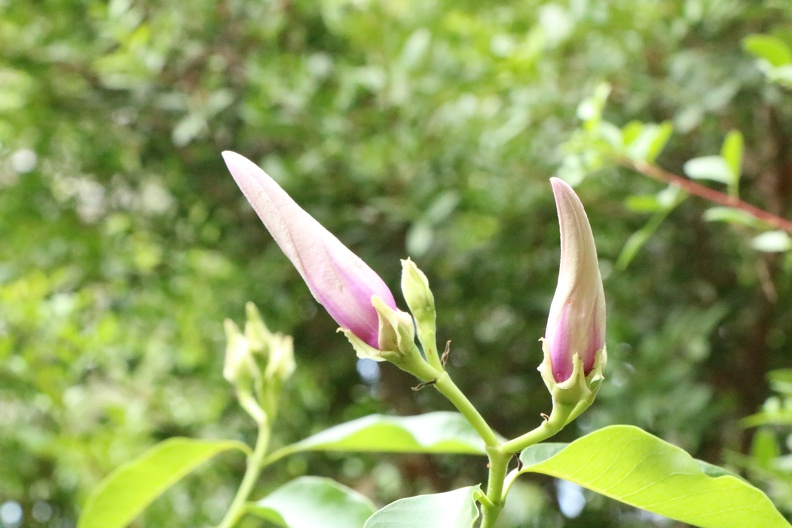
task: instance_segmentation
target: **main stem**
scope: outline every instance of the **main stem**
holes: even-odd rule
[[[542,441],[552,436],[562,429],[575,409],[575,405],[565,405],[554,401],[553,410],[548,418],[535,429],[517,438],[486,449],[489,459],[489,471],[487,493],[487,501],[481,501],[482,515],[482,521],[481,528],[494,528],[505,503],[505,498],[508,488],[504,489],[509,462],[514,455],[529,446]]]
[[[487,496],[488,501],[481,501],[482,519],[481,528],[494,528],[505,503],[504,488],[504,483],[508,469],[508,465],[513,455],[504,451],[501,446],[487,447],[487,452],[489,460],[489,470],[486,497]]]
[[[244,507],[246,502],[259,475],[263,465],[262,463],[268,447],[270,436],[270,429],[268,420],[265,418],[258,422],[258,434],[256,444],[253,453],[248,457],[246,471],[239,488],[225,516],[217,528],[230,528],[234,526],[239,519],[244,513]]]
[[[394,364],[403,370],[412,374],[423,381],[422,386],[432,385],[447,398],[474,428],[484,441],[487,446],[497,446],[501,441],[478,411],[452,380],[446,371],[437,369],[423,359],[416,347],[413,347],[412,353],[392,360]]]
[[[502,442],[479,412],[456,385],[446,371],[435,368],[423,359],[416,349],[413,353],[391,360],[400,368],[414,375],[423,381],[422,387],[432,385],[450,401],[472,426],[485,443],[489,462],[488,466],[489,470],[486,495],[479,500],[482,512],[482,521],[481,528],[494,528],[505,502],[505,484],[509,462],[516,453],[555,434],[563,428],[577,405],[565,405],[554,401],[552,413],[542,424],[532,431],[508,442]]]
[[[489,472],[486,496],[486,500],[480,501],[482,510],[482,521],[481,528],[493,528],[504,504],[503,488],[509,462],[512,457],[511,453],[506,452],[502,449],[501,441],[478,411],[452,380],[446,371],[441,371],[435,379],[434,387],[440,392],[452,403],[473,427],[486,444],[486,449],[489,460]]]

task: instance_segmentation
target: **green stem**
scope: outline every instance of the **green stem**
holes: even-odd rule
[[[494,528],[505,503],[505,496],[517,473],[510,475],[507,483],[507,475],[509,463],[514,454],[529,446],[546,439],[560,431],[570,419],[580,413],[590,402],[581,406],[579,401],[572,405],[560,403],[554,400],[552,413],[542,424],[532,431],[513,440],[503,443],[478,411],[445,371],[437,368],[426,361],[415,348],[412,353],[388,359],[400,368],[416,376],[424,382],[422,386],[433,384],[436,389],[446,397],[471,425],[485,442],[489,463],[489,472],[486,494],[479,499],[482,513],[481,528]],[[427,353],[427,358],[433,357]]]
[[[441,361],[436,343],[436,333],[433,331],[421,331],[419,327],[419,339],[424,348],[424,351],[428,362],[433,368],[439,371],[443,371],[444,369]]]
[[[263,462],[269,442],[270,436],[270,430],[269,423],[265,418],[258,423],[258,435],[255,447],[253,453],[248,457],[246,471],[239,488],[224,518],[218,526],[218,528],[231,528],[244,514],[244,510],[245,504],[261,471],[264,466]]]
[[[478,411],[451,379],[447,372],[434,368],[423,358],[417,348],[413,345],[412,353],[401,356],[388,358],[392,363],[407,372],[412,374],[424,382],[424,386],[432,385],[448,399],[473,427],[484,441],[487,446],[498,446],[500,440]]]
[[[488,447],[495,447],[500,444],[500,440],[479,412],[456,385],[450,377],[447,372],[440,372],[434,384],[435,388],[445,396],[449,400],[474,428]]]
[[[507,476],[509,462],[515,453],[544,440],[554,435],[564,427],[573,413],[576,409],[576,405],[568,405],[554,401],[553,410],[548,418],[539,426],[532,431],[510,441],[488,447],[487,452],[489,459],[489,469],[487,493],[486,492],[487,501],[480,501],[482,513],[482,519],[481,528],[494,528],[505,503],[505,499],[509,489],[519,472],[513,471]]]
[[[482,513],[482,519],[481,528],[493,528],[502,510],[505,503],[504,484],[508,468],[508,464],[513,455],[503,451],[500,446],[486,448],[489,459],[489,470],[487,490],[486,496],[489,501],[480,501]]]
[[[504,452],[509,453],[517,453],[530,446],[540,442],[558,433],[568,422],[570,417],[577,407],[576,403],[572,405],[560,403],[554,400],[551,415],[533,430],[523,435],[504,443],[501,447]]]

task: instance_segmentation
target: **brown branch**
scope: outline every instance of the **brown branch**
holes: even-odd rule
[[[626,159],[619,160],[621,164],[630,168],[655,180],[668,184],[674,184],[690,194],[695,195],[711,202],[727,207],[738,209],[775,228],[792,234],[792,221],[773,214],[746,202],[738,198],[707,187],[690,180],[664,170],[654,165],[645,162]]]

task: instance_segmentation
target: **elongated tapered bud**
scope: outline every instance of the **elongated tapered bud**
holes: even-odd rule
[[[291,199],[278,184],[254,163],[234,152],[227,151],[222,153],[229,170],[245,196],[282,250],[295,266],[316,299],[342,328],[349,331],[371,347],[378,348],[379,340],[379,316],[372,303],[372,296],[377,295],[389,308],[396,309],[394,297],[382,279],[356,255]]]
[[[551,182],[556,200],[561,236],[561,259],[557,289],[551,305],[545,336],[551,359],[553,378],[560,383],[569,378],[573,369],[573,357],[576,353],[582,361],[584,374],[588,375],[594,367],[597,352],[603,349],[605,341],[605,302],[603,285],[598,265],[597,253],[591,228],[582,204],[570,186],[558,178],[552,178]]]
[[[551,306],[543,343],[545,359],[539,369],[546,384],[553,395],[554,401],[573,406],[580,402],[580,410],[575,412],[573,418],[592,402],[603,378],[602,374],[607,358],[605,347],[605,302],[603,285],[598,265],[597,253],[591,228],[582,203],[569,185],[557,178],[552,178],[551,182],[556,201],[561,237],[561,257],[557,287]]]

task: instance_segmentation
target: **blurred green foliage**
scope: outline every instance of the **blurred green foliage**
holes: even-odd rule
[[[375,388],[358,377],[353,352],[259,223],[223,166],[219,151],[233,149],[259,162],[297,201],[371,265],[397,291],[401,257],[411,256],[430,278],[439,311],[439,340],[453,340],[450,366],[458,383],[504,436],[532,428],[550,403],[535,367],[557,271],[558,233],[548,178],[564,164],[563,145],[578,129],[577,108],[605,80],[613,87],[604,117],[620,126],[632,121],[674,124],[674,132],[656,162],[680,175],[687,160],[719,153],[729,131],[740,130],[745,144],[739,196],[781,217],[792,215],[792,94],[785,92],[792,6],[787,0],[557,1],[343,0],[47,1],[0,0],[0,500],[21,504],[26,526],[72,526],[88,491],[113,468],[170,435],[251,440],[253,433],[222,377],[224,316],[240,319],[245,301],[255,300],[270,328],[294,335],[298,369],[282,403],[278,437],[291,442],[332,424],[376,411],[410,414],[449,407],[436,393],[409,391],[412,381],[386,364]],[[578,186],[597,238],[608,303],[609,378],[596,402],[576,427],[586,431],[611,423],[636,424],[714,463],[722,462],[724,451],[749,453],[751,440],[739,419],[757,411],[768,395],[766,370],[788,366],[792,344],[792,265],[788,252],[758,252],[750,245],[755,230],[704,219],[710,204],[690,199],[667,211],[626,267],[615,265],[626,243],[649,219],[626,200],[659,192],[662,186],[627,170],[608,167]],[[486,475],[479,458],[315,455],[276,467],[283,477],[260,482],[263,491],[303,473],[333,475],[382,504],[401,496],[477,483]],[[242,461],[229,455],[172,490],[146,513],[139,526],[200,525],[218,521],[242,474]],[[532,480],[516,490],[507,517],[514,526],[647,526],[654,522],[627,508],[592,496],[577,520],[560,515],[551,481]],[[792,506],[788,492],[775,497],[788,513]]]

